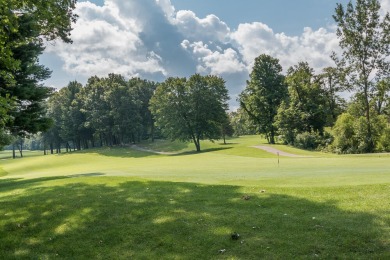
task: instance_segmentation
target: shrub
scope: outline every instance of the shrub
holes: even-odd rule
[[[344,113],[339,116],[333,128],[334,140],[333,146],[333,150],[338,153],[353,153],[356,149],[357,145],[354,136],[355,136],[354,123],[354,117],[348,113]]]
[[[335,138],[332,147],[334,152],[341,153],[364,153],[370,151],[368,135],[368,123],[366,118],[362,116],[358,118],[353,117],[350,113],[344,113],[338,117],[338,118],[333,129],[333,133]],[[371,124],[372,140],[376,146],[376,151],[387,151],[390,147],[390,133],[387,126],[387,120],[385,116],[380,115],[372,118]]]
[[[296,135],[294,145],[295,146],[299,148],[313,150],[321,150],[328,146],[328,145],[332,143],[333,139],[333,138],[330,134],[326,132],[322,135],[321,135],[317,132],[305,132]]]
[[[378,149],[378,151],[383,152],[390,152],[390,129],[388,126],[384,131],[383,135],[380,138],[377,145]]]

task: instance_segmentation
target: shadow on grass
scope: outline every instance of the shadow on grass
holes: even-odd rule
[[[218,143],[218,144],[223,146],[228,145],[238,145],[239,143],[230,142],[226,142],[226,144],[224,143]]]
[[[305,199],[284,195],[265,193],[249,194],[250,200],[244,200],[239,187],[233,186],[217,186],[188,183],[146,182],[127,181],[123,179],[90,178],[86,179],[64,177],[64,180],[46,178],[28,182],[17,180],[0,181],[0,259],[28,258],[107,259],[205,259],[215,258],[256,259],[268,258],[274,259],[315,258],[383,259],[389,256],[389,244],[388,235],[378,223],[378,217],[372,214],[351,212],[340,210],[334,202],[316,203]],[[239,240],[231,240],[231,232],[237,232],[241,235]],[[47,182],[45,188],[34,184]],[[11,188],[18,192],[22,187],[25,191],[14,194]],[[222,249],[226,250],[223,254],[218,252]],[[8,192],[4,194],[4,186]]]
[[[231,149],[234,147],[228,147],[224,146],[226,147],[210,148],[204,149],[199,152],[195,151],[188,151],[174,154],[168,155],[171,156],[177,156],[190,155],[206,153],[219,151]]]
[[[33,185],[37,185],[43,183],[47,181],[59,180],[67,178],[70,178],[67,176],[55,176],[51,177],[35,178],[30,179],[16,178],[4,179],[0,179],[0,193],[5,192],[11,191],[15,189],[22,189],[31,187]]]
[[[186,149],[188,146],[188,142],[176,141],[169,140],[163,139],[157,139],[153,141],[155,142],[149,141],[142,141],[144,142],[140,143],[140,146],[142,146],[146,145],[146,148],[153,150],[155,149],[160,150],[162,150],[166,152],[177,152]]]
[[[152,156],[156,156],[157,154],[150,152],[145,151],[141,151],[127,147],[117,146],[119,147],[106,147],[89,149],[58,154],[61,156],[64,156],[72,154],[84,154],[95,153],[104,156],[114,157],[127,158],[142,158]]]
[[[104,176],[107,174],[99,173],[86,173],[82,174],[75,174],[67,176],[68,177],[72,178],[81,177],[91,177]]]
[[[191,155],[212,152],[230,149],[234,148],[228,145],[227,146],[214,148],[210,148],[202,149],[199,153],[195,150],[176,153],[168,154],[170,153],[164,154],[159,154],[154,152],[139,150],[129,147],[113,147],[111,148],[109,147],[90,149],[80,151],[76,151],[68,153],[62,153],[57,155],[64,156],[76,153],[85,154],[91,153],[95,153],[100,155],[112,157],[129,158],[142,158],[152,156],[176,156]]]

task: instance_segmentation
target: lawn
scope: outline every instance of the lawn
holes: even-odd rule
[[[310,258],[386,259],[390,257],[390,156],[386,154],[350,156],[339,156],[315,152],[302,151],[280,145],[276,146],[281,150],[310,157],[287,158],[277,156],[252,147],[262,142],[257,136],[230,139],[228,145],[208,142],[202,143],[205,151],[198,154],[191,151],[192,145],[162,141],[140,144],[143,148],[176,153],[168,155],[156,154],[124,147],[99,149],[58,155],[34,156],[13,160],[1,160],[0,197],[0,259],[24,258],[113,259],[252,259],[268,258],[275,259]],[[230,239],[233,232],[241,234],[238,240]]]
[[[43,152],[41,151],[34,151],[24,150],[23,152],[23,156],[26,157],[39,156],[43,154]],[[0,160],[7,159],[11,159],[12,157],[12,150],[3,150],[5,151],[0,151]],[[20,154],[18,150],[16,150],[15,153],[16,157],[19,158],[20,158]]]

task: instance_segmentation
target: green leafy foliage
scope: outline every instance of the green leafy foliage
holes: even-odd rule
[[[321,135],[317,132],[303,132],[305,133],[300,133],[296,135],[294,145],[295,146],[302,149],[313,150],[317,150],[326,149],[333,141],[333,137],[329,133],[325,132]]]
[[[299,64],[289,68],[286,80],[288,87],[289,98],[287,102],[283,102],[279,108],[275,123],[283,137],[284,141],[289,144],[295,144],[295,139],[297,134],[307,132],[317,132],[322,135],[326,122],[326,116],[328,113],[324,93],[319,84],[315,79],[313,69],[309,67],[308,63],[304,62],[300,62]]]
[[[338,119],[333,129],[333,133],[335,138],[333,145],[334,150],[339,153],[366,153],[371,151],[371,147],[367,145],[369,143],[367,139],[370,138],[368,134],[369,129],[366,117],[361,116],[357,119],[349,113],[343,113]],[[371,137],[379,151],[387,151],[388,135],[389,130],[387,117],[380,115],[372,118],[371,131]]]
[[[378,146],[377,147],[378,151],[383,152],[390,152],[390,127],[387,127],[384,131],[382,135],[380,137],[378,142]]]
[[[50,77],[50,70],[38,64],[38,57],[44,49],[43,40],[50,41],[59,38],[66,42],[70,42],[71,23],[75,21],[77,16],[73,13],[76,1],[72,0],[61,1],[57,0],[0,0],[0,102],[2,106],[1,117],[4,122],[0,129],[1,134],[9,134],[19,137],[24,137],[47,129],[52,121],[45,117],[45,109],[43,102],[50,95],[52,90],[41,85],[40,82]]]
[[[337,68],[331,67],[323,68],[323,72],[315,77],[315,81],[320,85],[327,109],[327,115],[326,126],[333,126],[339,115],[345,111],[347,105],[345,100],[339,96],[340,92],[346,89],[341,85],[341,81],[343,76]]]
[[[45,143],[49,145],[52,151],[54,146],[59,151],[64,144],[67,150],[72,147],[78,150],[96,146],[108,146],[132,143],[148,138],[154,135],[154,123],[150,112],[148,108],[149,101],[156,87],[156,83],[135,78],[126,81],[123,76],[116,74],[109,74],[107,78],[91,77],[85,87],[76,82],[70,82],[67,87],[63,88],[54,94],[48,101],[48,109],[49,115],[54,121],[53,127],[44,135]]]
[[[282,69],[278,59],[276,59],[268,55],[263,54],[255,59],[255,63],[245,90],[240,95],[239,99],[241,108],[247,112],[253,123],[257,125],[260,134],[265,134],[269,143],[274,144],[277,130],[274,124],[279,105],[287,96],[287,88],[284,77],[281,73]]]
[[[340,71],[344,74],[342,84],[348,88],[357,92],[360,96],[363,106],[367,127],[367,137],[365,146],[369,152],[375,151],[375,141],[370,103],[372,98],[378,90],[376,82],[380,82],[384,76],[389,75],[390,69],[390,63],[388,57],[390,54],[390,16],[388,12],[382,19],[379,14],[380,6],[379,0],[357,0],[355,5],[351,2],[347,5],[346,9],[340,4],[337,5],[336,12],[334,18],[338,26],[337,35],[340,41],[340,46],[343,50],[341,58],[338,58],[336,54],[332,55]]]
[[[235,136],[249,135],[253,135],[257,133],[256,127],[257,126],[253,124],[252,120],[249,119],[249,116],[247,112],[241,108],[239,108],[235,111],[233,111],[229,113],[230,122],[232,126],[233,130]]]
[[[215,76],[203,76],[196,74],[187,79],[185,78],[169,78],[157,87],[156,91],[150,102],[150,107],[156,121],[157,126],[159,126],[164,134],[171,139],[177,139],[185,141],[190,140],[194,142],[197,151],[200,151],[200,140],[205,139],[217,139],[221,137],[221,126],[224,125],[227,119],[226,111],[228,108],[227,102],[229,98],[225,83],[223,79]]]

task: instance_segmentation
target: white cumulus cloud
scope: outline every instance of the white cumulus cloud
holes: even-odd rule
[[[247,73],[246,65],[241,60],[239,55],[236,51],[231,48],[222,49],[220,46],[216,46],[214,51],[206,44],[201,41],[197,42],[190,43],[187,39],[182,42],[182,47],[190,52],[197,58],[198,62],[197,72],[207,74],[219,75],[239,73],[243,72]]]
[[[151,50],[143,48],[144,44],[140,36],[143,28],[135,18],[121,15],[119,7],[114,1],[106,1],[105,5],[101,7],[89,2],[81,2],[77,4],[76,13],[80,16],[73,29],[72,34],[73,44],[65,44],[59,41],[54,45],[49,45],[46,51],[54,53],[60,57],[64,62],[64,69],[73,74],[87,76],[97,75],[102,76],[112,72],[122,74],[130,77],[145,74],[166,74],[165,69],[160,65],[161,58]]]
[[[274,33],[273,30],[263,23],[256,22],[252,23],[240,24],[238,28],[231,36],[237,45],[244,57],[245,62],[252,67],[255,58],[264,53],[270,55],[279,59],[281,64],[285,69],[301,61],[307,61],[317,71],[327,66],[332,66],[333,62],[330,57],[331,53],[338,50],[338,42],[337,37],[334,31],[330,31],[324,28],[321,28],[315,31],[308,27],[304,28],[303,33],[299,36],[289,36],[283,33]]]
[[[233,97],[240,93],[245,86],[255,58],[264,53],[278,58],[285,70],[301,61],[308,61],[310,65],[318,71],[327,66],[332,66],[333,62],[329,57],[333,51],[338,49],[338,41],[333,28],[322,28],[315,30],[308,27],[302,29],[302,34],[293,36],[282,33],[276,33],[267,25],[261,22],[243,23],[233,30],[223,21],[215,15],[211,14],[204,17],[199,17],[191,10],[175,10],[170,0],[105,0],[104,6],[98,6],[90,2],[79,2],[76,7],[76,13],[80,16],[72,33],[73,45],[58,42],[54,45],[49,45],[46,52],[59,57],[63,62],[63,70],[75,76],[80,75],[87,77],[95,75],[104,76],[110,73],[119,73],[128,77],[137,76],[153,80],[161,81],[170,76],[189,76],[195,73],[221,75],[226,81],[230,92]],[[382,8],[389,8],[389,0],[382,0]],[[232,103],[236,102],[234,97]]]
[[[230,28],[222,21],[218,17],[214,15],[209,15],[202,19],[197,17],[195,13],[191,11],[185,10],[178,11],[174,20],[173,21],[176,26],[181,33],[188,39],[196,40],[217,41],[224,42],[227,38],[230,32]]]

